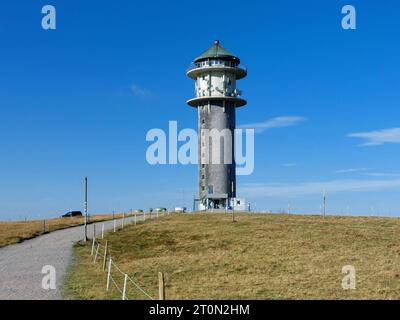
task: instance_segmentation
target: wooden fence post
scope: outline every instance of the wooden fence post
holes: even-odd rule
[[[92,247],[91,252],[91,256],[93,256],[94,250],[95,238],[93,238],[92,241]]]
[[[100,245],[99,243],[98,243],[95,255],[93,263],[94,263],[95,265],[96,261],[97,258]]]
[[[108,248],[108,242],[106,239],[105,248],[103,261],[103,265],[102,269],[104,272],[106,265],[107,252]]]
[[[110,280],[111,273],[111,269],[112,261],[111,256],[109,260],[108,270],[107,277],[106,289],[108,292],[109,288]]]
[[[104,239],[104,230],[105,226],[103,222],[102,227],[102,239]]]
[[[165,300],[165,289],[164,274],[161,272],[159,272],[159,300]]]
[[[114,218],[114,234],[116,231],[116,220]]]
[[[128,276],[129,275],[125,274],[124,279],[124,283],[122,296],[122,300],[125,300],[126,298],[126,291]]]

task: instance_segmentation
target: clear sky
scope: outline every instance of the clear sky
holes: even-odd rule
[[[319,212],[322,189],[327,188],[329,213],[396,215],[400,213],[400,80],[400,3],[394,0],[372,1],[200,1],[38,1],[2,0],[0,6],[0,219],[14,219],[48,217],[61,214],[71,209],[82,210],[84,176],[88,174],[90,185],[90,212],[183,205],[191,208],[193,196],[197,191],[197,171],[195,165],[177,165],[151,166],[146,161],[146,133],[153,128],[168,129],[168,121],[177,120],[179,129],[196,127],[196,111],[184,103],[193,96],[194,84],[184,73],[191,61],[219,39],[222,45],[237,55],[248,68],[248,77],[238,83],[248,104],[237,112],[237,125],[257,124],[262,128],[255,136],[255,169],[252,175],[238,177],[237,195],[245,197],[261,210],[286,210],[289,202],[294,212]],[[55,5],[57,12],[57,29],[44,31],[41,26],[41,7],[46,4]],[[346,4],[353,4],[357,11],[357,30],[343,30],[341,8]]]

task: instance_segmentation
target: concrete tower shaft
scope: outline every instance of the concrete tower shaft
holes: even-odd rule
[[[199,198],[205,200],[208,198],[213,200],[209,203],[216,202],[221,205],[226,205],[226,201],[216,200],[234,198],[236,195],[236,181],[234,153],[235,108],[232,102],[216,101],[210,101],[210,104],[203,105],[198,107],[199,146]]]
[[[236,86],[236,80],[244,78],[247,74],[247,69],[240,65],[240,59],[235,56],[225,49],[216,41],[213,46],[199,57],[195,59],[193,64],[186,74],[195,81],[195,97],[187,101],[188,105],[198,108],[199,148],[199,191],[200,209],[224,209],[230,206],[231,200],[236,197],[236,170],[234,158],[234,132],[236,125],[236,108],[246,105],[246,101],[240,97],[241,93]]]

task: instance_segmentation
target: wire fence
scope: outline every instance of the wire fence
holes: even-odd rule
[[[90,255],[93,259],[93,265],[99,262],[102,262],[102,271],[106,273],[106,291],[110,291],[113,289],[117,290],[120,295],[122,300],[129,300],[127,293],[129,288],[133,288],[140,296],[146,299],[155,300],[155,299],[134,276],[130,276],[117,265],[111,254],[111,251],[108,244],[108,240],[104,240],[104,223],[101,232],[101,241],[106,241],[102,243],[96,237],[95,232],[92,240],[91,251]],[[165,293],[164,274],[160,271],[158,276],[159,280],[159,300],[165,300]],[[169,210],[168,212],[144,213],[142,221],[157,219],[161,216],[170,215]],[[135,213],[134,221],[129,223],[135,225],[139,222]],[[116,221],[114,219],[113,231],[117,231]],[[123,230],[125,222],[123,218],[121,226]]]

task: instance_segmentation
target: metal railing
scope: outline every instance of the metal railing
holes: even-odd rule
[[[243,91],[238,89],[236,90],[238,91],[230,92],[224,92],[217,95],[211,94],[211,93],[203,95],[195,90],[195,98],[204,98],[202,97],[208,98],[217,97],[215,98],[228,97],[239,98],[243,95]]]
[[[187,72],[189,72],[196,69],[207,68],[215,68],[222,67],[234,69],[239,69],[244,70],[247,74],[247,68],[246,66],[241,64],[237,65],[232,65],[228,62],[224,62],[213,64],[208,62],[204,64],[194,63],[190,64],[188,68],[187,67]]]

